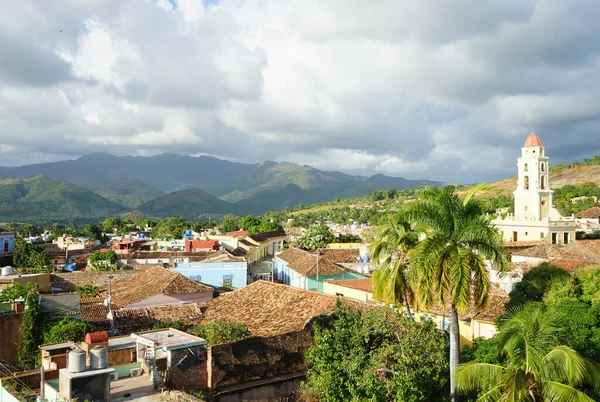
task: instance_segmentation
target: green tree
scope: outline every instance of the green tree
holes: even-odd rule
[[[36,282],[31,282],[24,285],[17,283],[11,283],[4,289],[0,293],[0,302],[13,301],[19,299],[25,299],[30,292],[35,291],[36,286]]]
[[[446,341],[431,323],[419,323],[402,315],[399,311],[385,308],[363,313],[353,311],[349,308],[338,305],[335,310],[333,327],[329,329],[315,324],[314,343],[305,354],[308,365],[307,379],[303,387],[308,396],[320,401],[443,401],[448,400],[448,361],[446,355]]]
[[[48,326],[44,332],[44,343],[56,343],[69,341],[80,342],[84,340],[84,335],[89,332],[93,332],[95,328],[93,325],[83,320],[76,319],[71,317],[65,317],[60,320]]]
[[[99,297],[101,294],[99,287],[91,284],[86,284],[82,286],[76,286],[75,291],[81,295],[81,297]]]
[[[561,280],[551,281],[548,285],[544,298],[544,302],[549,305],[558,303],[564,300],[577,300],[591,305],[592,304],[600,303],[600,266],[591,265],[578,268],[573,275],[565,275]]]
[[[86,224],[83,229],[82,231],[83,235],[91,239],[92,240],[104,240],[103,238],[102,231],[99,225],[95,224]]]
[[[188,330],[190,333],[206,339],[207,343],[207,347],[227,342],[239,340],[250,335],[250,332],[246,324],[239,322],[215,321],[204,325],[195,326]]]
[[[458,400],[456,389],[455,372],[460,360],[460,340],[458,312],[466,312],[471,303],[477,308],[482,308],[488,303],[490,286],[489,273],[485,260],[490,260],[501,273],[508,271],[508,258],[503,248],[503,241],[498,231],[483,214],[479,204],[473,197],[484,186],[478,185],[463,200],[449,189],[427,187],[417,193],[417,201],[406,206],[405,215],[407,220],[422,227],[426,236],[417,246],[411,260],[413,290],[419,303],[427,307],[437,303],[444,304],[449,301],[451,308],[450,343],[451,392],[454,401]]]
[[[228,232],[237,231],[241,227],[241,223],[239,218],[238,217],[234,215],[228,214],[229,215],[225,215],[224,219],[219,227],[219,231],[223,234]]]
[[[547,310],[539,303],[530,303],[513,308],[503,317],[500,324],[500,331],[497,336],[501,350],[506,359],[504,365],[471,362],[460,365],[457,370],[456,381],[461,392],[478,390],[484,392],[478,399],[484,401],[550,401],[554,402],[593,401],[591,397],[582,392],[582,387],[588,385],[600,392],[600,370],[597,364],[583,358],[575,350],[558,342],[564,329],[557,315]]]
[[[105,219],[100,225],[103,231],[106,232],[112,233],[121,229],[123,224],[120,218],[114,217],[113,217]]]
[[[261,220],[260,220],[252,215],[248,215],[248,216],[243,217],[240,222],[240,225],[243,230],[248,230],[252,228],[257,227],[261,224]]]
[[[26,241],[20,237],[16,236],[15,239],[15,252],[12,260],[14,265],[19,268],[32,268],[37,272],[53,272],[53,268],[51,264],[48,256],[45,250],[36,247]]]
[[[328,227],[324,225],[320,225],[316,226],[311,226],[304,234],[301,238],[297,240],[297,244],[304,248],[309,249],[315,250],[319,248],[325,248],[328,244],[333,242],[334,238]]]
[[[371,246],[371,258],[377,269],[372,273],[373,298],[392,304],[403,303],[410,315],[410,304],[413,297],[413,292],[408,280],[409,260],[409,251],[413,250],[418,242],[418,234],[409,223],[395,216],[390,216],[385,224],[376,229],[375,239]]]
[[[37,358],[39,354],[38,345],[42,344],[43,334],[43,319],[42,312],[37,295],[32,289],[25,298],[25,311],[23,315],[20,331],[23,340],[18,345],[18,355],[19,363],[27,369],[32,369],[36,368]]]
[[[510,299],[507,305],[508,308],[532,301],[542,301],[545,294],[554,282],[564,282],[569,278],[569,274],[563,269],[548,263],[543,263],[524,274],[522,280],[516,284],[514,289],[510,293]]]
[[[26,223],[24,224],[23,224],[19,231],[19,236],[22,237],[26,237],[28,238],[34,235],[36,231],[35,226],[31,223]]]

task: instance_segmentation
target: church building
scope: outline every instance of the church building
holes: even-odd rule
[[[518,176],[517,187],[514,193],[514,214],[510,215],[503,219],[496,219],[492,221],[499,229],[505,241],[513,242],[528,241],[546,241],[552,244],[567,244],[575,240],[576,223],[574,219],[561,216],[558,210],[554,208],[552,200],[553,192],[550,188],[549,177],[549,159],[546,155],[542,142],[536,134],[531,133],[526,140],[517,163],[518,169]]]

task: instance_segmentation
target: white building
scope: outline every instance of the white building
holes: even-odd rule
[[[517,162],[518,170],[518,178],[517,187],[514,193],[514,214],[503,219],[497,219],[492,221],[500,230],[504,240],[516,242],[523,241],[537,241],[544,240],[554,244],[567,244],[575,240],[576,223],[573,219],[562,217],[558,211],[553,206],[552,197],[554,192],[550,189],[549,176],[549,159],[539,137],[533,133],[528,136],[522,149],[522,153]]]

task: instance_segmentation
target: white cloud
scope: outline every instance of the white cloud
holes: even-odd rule
[[[333,0],[223,0],[211,6],[200,0],[177,0],[174,7],[168,0],[50,0],[42,2],[22,0],[0,14],[0,57],[5,61],[0,68],[0,164],[22,163],[25,152],[42,161],[99,150],[121,154],[149,154],[163,152],[203,153],[247,162],[286,160],[330,170],[392,174],[438,179],[472,181],[511,173],[519,146],[530,130],[537,130],[557,163],[597,154],[600,108],[600,33],[595,26],[600,4],[593,2],[555,2],[527,0],[460,1],[456,2],[375,0],[368,2]]]

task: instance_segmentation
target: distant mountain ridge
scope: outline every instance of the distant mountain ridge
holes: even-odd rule
[[[102,218],[119,214],[127,210],[123,206],[107,200],[100,196],[90,191],[69,183],[58,181],[42,175],[31,178],[0,180],[0,221],[17,221],[25,219],[30,221],[69,220]]]
[[[119,204],[123,210],[133,210],[144,215],[156,217],[166,217],[175,214],[188,217],[196,217],[234,213],[240,215],[251,214],[261,214],[270,210],[280,210],[300,204],[309,204],[366,195],[375,190],[394,188],[399,190],[430,184],[438,187],[442,182],[423,180],[410,180],[399,177],[390,177],[380,174],[369,177],[349,175],[341,172],[328,172],[287,162],[266,161],[259,164],[244,164],[206,156],[195,157],[166,153],[148,157],[125,156],[121,157],[103,153],[95,153],[72,160],[15,167],[0,167],[0,178],[24,178],[42,175],[93,191],[114,205]]]

